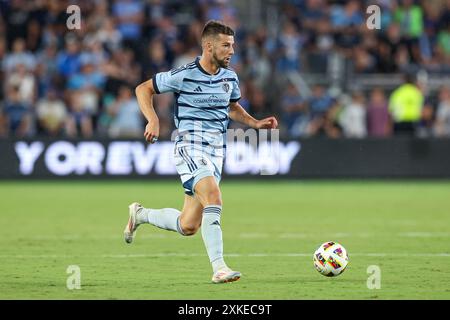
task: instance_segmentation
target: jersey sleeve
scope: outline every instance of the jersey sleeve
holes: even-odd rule
[[[239,80],[237,76],[236,77],[236,83],[233,87],[230,98],[230,102],[236,102],[241,99],[241,94],[239,86]]]
[[[183,68],[177,68],[179,69],[174,69],[166,72],[162,72],[158,73],[152,78],[153,86],[157,94],[163,93],[170,92],[179,92],[181,89],[183,78],[185,73]]]

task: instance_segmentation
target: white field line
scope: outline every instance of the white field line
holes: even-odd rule
[[[66,258],[70,259],[77,258],[102,258],[119,259],[142,258],[155,258],[159,257],[163,258],[170,257],[207,257],[206,253],[158,253],[148,254],[142,253],[144,254],[115,254],[93,255],[53,255],[49,254],[37,255],[0,255],[0,259],[62,259]],[[354,253],[349,256],[351,257],[415,257],[450,257],[450,253]],[[301,257],[312,257],[312,253],[248,253],[244,254],[234,253],[229,254],[224,254],[225,257]]]
[[[443,237],[450,237],[450,233],[448,232],[405,232],[403,233],[402,233],[397,234],[402,237],[420,238]]]
[[[379,237],[388,238],[392,237],[421,238],[450,238],[450,232],[419,232],[405,232],[393,234],[383,233],[327,233],[322,235],[328,239],[353,238],[370,238]],[[96,235],[98,236],[73,234],[74,235],[63,235],[59,236],[55,235],[29,236],[31,237],[22,236],[17,237],[21,240],[41,241],[64,240],[68,241],[73,240],[114,240],[123,238],[122,234],[112,235]],[[258,239],[272,238],[285,239],[297,239],[316,238],[318,233],[281,233],[277,234],[269,233],[240,233],[238,234],[228,233],[225,235],[229,238]],[[143,234],[141,233],[136,236],[140,239],[162,239],[169,238],[170,234],[158,233],[149,233]]]

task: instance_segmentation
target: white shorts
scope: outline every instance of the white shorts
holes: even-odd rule
[[[218,184],[220,184],[223,161],[223,155],[213,152],[208,152],[207,149],[201,146],[176,143],[174,151],[174,158],[177,171],[180,176],[186,194],[193,196],[195,186],[203,177],[213,176]]]

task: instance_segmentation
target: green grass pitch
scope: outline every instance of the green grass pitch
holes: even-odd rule
[[[222,285],[210,284],[212,274],[200,233],[188,238],[147,225],[139,227],[134,244],[129,245],[124,242],[122,234],[127,219],[129,202],[139,201],[146,207],[182,207],[183,193],[179,183],[175,178],[171,181],[33,182],[0,182],[0,299],[450,299],[450,183],[446,181],[352,181],[223,181],[222,186],[224,205],[222,220],[226,261],[233,268],[243,273],[241,281]],[[320,275],[313,267],[312,254],[319,245],[328,240],[340,242],[349,252],[350,262],[346,271],[338,277],[328,278]],[[69,265],[79,266],[81,274],[81,290],[69,290],[66,285]],[[381,273],[381,289],[368,289],[372,276],[367,270],[370,265],[378,266]]]

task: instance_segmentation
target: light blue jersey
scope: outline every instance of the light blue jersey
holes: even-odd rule
[[[215,75],[208,74],[201,66],[198,57],[195,61],[171,71],[158,73],[153,78],[153,87],[157,93],[173,92],[176,100],[174,115],[175,124],[178,129],[174,152],[175,164],[187,195],[194,195],[196,183],[206,176],[213,176],[219,184],[221,176],[226,138],[226,132],[229,121],[229,104],[240,99],[239,81],[235,72],[226,68],[220,68]]]
[[[153,78],[153,85],[157,93],[173,92],[176,100],[174,115],[175,126],[178,128],[179,134],[177,138],[177,142],[181,141],[191,143],[200,143],[218,148],[224,147],[226,141],[225,136],[229,120],[229,106],[230,102],[237,102],[240,98],[239,80],[235,72],[226,68],[220,68],[216,74],[212,75],[206,72],[201,66],[198,58],[193,62],[167,72],[157,73]]]

